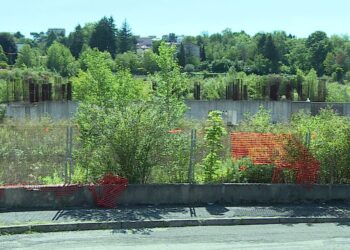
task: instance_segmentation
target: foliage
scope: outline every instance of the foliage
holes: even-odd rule
[[[118,53],[122,54],[128,51],[134,51],[135,49],[136,41],[126,20],[125,20],[122,25],[121,29],[117,32],[117,39],[118,49]]]
[[[175,54],[175,50],[176,50],[174,46],[168,46],[164,43],[162,43],[159,48],[159,55],[153,53],[154,59],[157,63],[160,70],[155,74],[151,80],[155,84],[156,88],[155,95],[156,101],[163,107],[163,111],[166,115],[169,126],[176,126],[176,124],[171,124],[175,121],[177,121],[184,115],[186,108],[184,102],[184,98],[188,89],[188,82],[186,77],[180,73],[180,69],[177,63],[174,59]]]
[[[14,36],[9,33],[0,33],[0,45],[5,53],[7,54],[7,58],[8,58],[7,62],[11,65],[13,65],[15,62],[16,57],[17,49],[15,42]]]
[[[43,119],[40,121],[28,121],[24,124],[20,122],[5,120],[0,126],[0,136],[1,140],[0,151],[0,183],[9,184],[53,184],[52,179],[56,183],[63,183],[62,179],[63,175],[66,149],[66,128],[67,124],[60,122],[54,123],[48,119]]]
[[[273,172],[273,171],[275,167],[274,165],[254,165],[250,158],[243,158],[232,162],[236,169],[238,169],[240,178],[238,182],[249,183],[271,183]]]
[[[350,97],[349,93],[350,91],[349,86],[347,86],[341,85],[335,82],[331,83],[327,83],[326,88],[327,86],[327,93],[326,102],[350,102]]]
[[[227,133],[223,125],[223,121],[221,117],[221,112],[217,111],[211,111],[208,116],[208,125],[205,130],[206,130],[205,139],[206,145],[208,149],[208,154],[203,160],[204,172],[205,176],[204,181],[207,182],[212,182],[217,171],[222,163],[220,159],[220,151],[223,147],[222,142],[222,137]]]
[[[77,59],[78,59],[80,54],[82,51],[84,43],[85,43],[84,34],[83,28],[79,25],[77,27],[76,25],[75,31],[69,34],[68,41],[68,46],[73,56]]]
[[[294,116],[291,124],[295,132],[301,140],[304,140],[306,133],[311,133],[311,139],[309,149],[311,152],[321,164],[321,169],[319,175],[319,183],[348,183],[350,179],[350,172],[348,167],[350,163],[350,157],[349,153],[350,147],[350,122],[348,118],[340,116],[330,109],[324,109],[316,116],[300,113]]]
[[[328,53],[331,49],[329,40],[326,33],[321,31],[316,31],[309,36],[306,41],[306,47],[308,48],[310,56],[310,61],[311,65],[316,71],[319,76],[323,75],[324,71],[324,62]]]
[[[88,47],[85,47],[85,48],[82,52],[79,58],[79,64],[80,68],[82,71],[86,71],[87,70],[89,61],[91,57],[95,57],[99,58],[99,57],[103,56],[103,59],[108,66],[110,70],[115,71],[115,63],[112,58],[111,54],[108,52],[107,51],[103,52],[98,51],[98,49],[92,49]]]
[[[259,109],[255,115],[247,114],[245,114],[245,119],[241,122],[237,128],[238,131],[256,132],[263,133],[268,133],[273,131],[273,130],[277,128],[271,122],[271,115],[269,111],[267,110],[262,106],[260,106]]]
[[[190,73],[195,71],[195,66],[192,64],[186,64],[184,68],[184,72],[186,72]]]
[[[54,42],[49,48],[47,52],[47,68],[60,74],[65,77],[70,76],[72,76],[76,74],[77,66],[74,58],[71,53],[69,49],[63,45],[57,42]]]
[[[116,28],[114,23],[114,19],[112,17],[106,18],[108,17],[103,17],[97,24],[93,32],[92,32],[89,44],[91,48],[96,48],[101,51],[106,51],[108,52],[112,55],[113,59],[117,51],[116,42]]]
[[[150,50],[148,50],[144,52],[142,60],[143,69],[148,73],[152,74],[159,70],[158,64],[157,63],[155,59],[154,53]]]
[[[314,101],[318,101],[318,80],[316,71],[313,69],[312,68],[306,76],[305,75],[305,80],[303,84],[303,93],[305,93],[306,98],[309,98],[309,100]]]
[[[141,59],[136,53],[129,51],[122,54],[118,54],[115,59],[117,69],[118,68],[125,69],[129,69],[131,73],[136,74],[144,73],[143,72],[142,63]]]
[[[210,99],[208,100],[221,99],[225,97],[225,95],[226,83],[224,78],[219,76],[220,77],[214,78],[209,78],[202,80],[202,92],[201,90],[202,95],[201,95],[203,99]]]
[[[184,104],[181,98],[183,78],[174,59],[174,49],[163,44],[159,49],[161,54],[155,58],[161,71],[154,78],[157,82],[157,89],[153,96],[150,92],[150,84],[133,78],[128,71],[119,71],[114,75],[105,60],[102,53],[87,57],[87,71],[79,73],[78,77],[73,80],[75,96],[82,101],[78,111],[77,121],[80,128],[80,141],[82,148],[77,157],[80,166],[85,167],[89,171],[92,181],[107,172],[111,172],[127,177],[131,183],[145,183],[148,179],[152,169],[157,163],[159,153],[165,147],[164,143],[169,135],[168,131],[177,125],[183,115]]]
[[[29,44],[28,46],[27,44],[23,46],[20,51],[16,61],[16,66],[19,67],[25,67],[30,68],[39,66],[39,59],[40,55],[38,50],[36,49],[32,49]]]
[[[7,63],[7,59],[8,60],[1,45],[0,46],[0,62],[4,62]]]

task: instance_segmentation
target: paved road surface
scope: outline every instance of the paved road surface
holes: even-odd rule
[[[67,232],[39,234],[38,233],[19,235],[10,235],[0,236],[0,249],[17,249],[54,250],[61,249],[70,250],[91,249],[95,250],[110,249],[155,249],[178,250],[189,249],[193,250],[198,249],[204,250],[209,249],[350,249],[350,224],[346,225],[332,224],[296,224],[292,225],[262,225],[240,226],[227,226],[217,227],[213,226],[203,227],[195,227],[128,230],[124,231],[118,230]]]

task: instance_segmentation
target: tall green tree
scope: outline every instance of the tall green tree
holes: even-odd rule
[[[58,40],[58,37],[55,32],[51,31],[51,33],[50,31],[46,39],[46,48],[49,48],[54,42]]]
[[[278,51],[275,45],[271,35],[269,34],[266,39],[264,47],[264,56],[271,61],[271,66],[270,73],[278,73],[278,57],[279,59]]]
[[[4,62],[7,63],[7,59],[8,60],[5,54],[1,45],[0,46],[0,62]]]
[[[90,39],[89,44],[91,48],[96,48],[101,51],[107,51],[111,54],[114,59],[115,56],[117,51],[117,47],[116,36],[117,30],[114,23],[114,19],[112,17],[106,18],[108,17],[103,17],[97,24],[94,31],[93,32]]]
[[[15,42],[14,36],[9,33],[0,33],[0,46],[2,46],[3,50],[6,55],[8,59],[8,63],[12,66],[15,62],[17,55],[17,48]]]
[[[122,25],[121,29],[117,32],[118,51],[119,53],[123,53],[129,51],[135,50],[136,41],[126,20],[125,20]]]
[[[183,67],[186,65],[186,56],[184,46],[182,42],[180,45],[179,52],[177,53],[177,57],[179,65]]]
[[[321,31],[316,31],[309,36],[306,41],[306,47],[308,48],[310,56],[310,61],[311,65],[316,71],[319,77],[320,76],[324,74],[324,65],[323,63],[326,58],[327,54],[327,53],[331,51],[331,45],[328,38],[326,33]]]
[[[205,129],[205,142],[208,149],[208,155],[203,159],[204,164],[205,182],[213,182],[215,176],[217,171],[220,167],[222,163],[220,159],[220,151],[223,147],[222,138],[226,133],[221,115],[221,112],[217,111],[211,111],[208,116],[208,120],[207,121],[208,125]]]
[[[77,27],[76,25],[75,31],[69,34],[68,41],[69,48],[73,56],[77,59],[79,56],[82,50],[84,43],[84,33],[82,28],[79,24]]]
[[[49,48],[47,54],[47,68],[60,74],[64,77],[71,76],[75,75],[75,74],[77,70],[77,65],[74,58],[71,53],[69,49],[63,45],[57,42],[54,42]]]

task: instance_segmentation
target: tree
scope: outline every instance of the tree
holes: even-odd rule
[[[29,68],[34,67],[39,65],[39,57],[40,55],[38,51],[31,48],[30,45],[27,44],[23,46],[18,54],[19,54],[16,61],[16,66],[18,67],[22,67],[24,66]]]
[[[89,59],[91,57],[103,56],[104,60],[104,63],[106,63],[111,71],[115,71],[115,63],[110,53],[106,51],[102,52],[98,51],[98,49],[91,49],[90,47],[86,46],[83,50],[79,58],[79,65],[81,70],[85,71],[88,69]]]
[[[24,38],[26,37],[22,34],[20,33],[22,32],[17,31],[14,35],[15,38],[19,40],[23,38]]]
[[[183,117],[186,107],[184,103],[184,97],[188,89],[188,82],[185,76],[180,73],[180,67],[174,59],[176,50],[175,46],[167,46],[163,41],[159,48],[159,55],[154,54],[155,61],[157,62],[159,69],[152,80],[156,85],[156,94],[158,101],[162,106],[167,118],[170,127],[172,125],[176,127],[176,124],[181,117]]]
[[[331,46],[328,38],[326,33],[321,31],[316,31],[309,36],[306,41],[306,47],[308,48],[310,56],[310,61],[311,65],[316,71],[319,77],[320,76],[324,74],[324,67],[323,63],[326,59],[327,53],[331,51]]]
[[[102,53],[98,52],[93,56],[87,54],[87,71],[81,71],[73,81],[74,89],[74,95],[81,103],[78,110],[77,120],[80,130],[80,140],[82,148],[78,156],[78,164],[88,170],[90,179],[95,180],[109,171],[127,178],[130,183],[144,183],[148,180],[152,167],[159,163],[159,158],[163,153],[165,145],[171,135],[168,131],[179,124],[179,119],[183,118],[184,104],[180,96],[184,80],[174,59],[175,48],[171,48],[160,46],[160,56],[154,55],[161,71],[154,78],[158,87],[153,95],[150,91],[150,81],[147,86],[144,81],[136,79],[127,71],[120,70],[115,74],[111,71]]]
[[[307,50],[305,39],[292,39],[287,42],[288,43],[290,48],[289,52],[286,56],[288,64],[289,64],[291,69],[291,73],[296,73],[298,69],[302,70],[306,72],[310,70],[311,69],[310,60],[310,55],[308,49]]]
[[[0,46],[0,62],[4,62],[7,63],[7,59],[8,60],[5,54],[1,45]]]
[[[221,112],[217,111],[211,111],[208,116],[208,122],[207,120],[208,125],[205,129],[205,142],[209,152],[203,161],[204,161],[205,182],[213,182],[214,177],[222,162],[220,160],[220,151],[223,147],[222,142],[222,137],[227,133],[223,125],[223,121],[221,116]]]
[[[46,39],[46,48],[49,48],[54,42],[58,40],[58,38],[55,32],[51,31],[50,31]]]
[[[323,63],[324,69],[325,74],[329,76],[335,71],[336,66],[335,57],[334,53],[329,52],[326,57]]]
[[[150,50],[146,50],[144,54],[142,60],[143,68],[145,69],[146,73],[150,73],[152,74],[158,70],[159,70],[159,68],[156,61],[155,60],[154,53]]]
[[[263,55],[268,59],[271,61],[271,66],[270,73],[277,73],[278,71],[278,52],[271,35],[269,34],[266,39],[264,46],[264,51]]]
[[[119,54],[117,55],[115,60],[116,64],[117,67],[125,69],[128,69],[132,72],[130,73],[137,74],[142,73],[142,68],[141,70],[142,65],[141,58],[134,52],[129,51],[122,54]]]
[[[303,94],[304,92],[306,96],[305,97],[310,99],[312,101],[319,101],[317,100],[318,96],[318,83],[317,72],[313,69],[311,69],[307,75],[306,74],[303,86]]]
[[[162,42],[161,40],[157,41],[153,41],[152,44],[152,50],[154,53],[159,55],[159,48]]]
[[[106,18],[108,17],[103,17],[97,24],[91,36],[89,43],[90,47],[95,48],[96,48],[101,51],[107,51],[112,55],[113,59],[115,55],[117,50],[116,41],[116,34],[117,30],[114,23],[114,19],[112,17]]]
[[[49,48],[47,54],[47,68],[60,74],[64,77],[71,76],[75,75],[77,68],[74,57],[73,57],[68,48],[61,44],[57,42],[54,42]]]
[[[176,37],[175,33],[169,33],[168,38],[168,42],[172,43],[176,43]]]
[[[205,48],[203,44],[201,45],[200,46],[200,60],[202,61],[206,61],[206,57]]]
[[[4,52],[7,56],[9,65],[13,65],[14,64],[16,59],[17,53],[17,49],[14,38],[10,33],[0,33],[0,46],[2,46]]]
[[[82,27],[79,24],[77,27],[76,25],[75,31],[69,34],[68,41],[69,48],[73,56],[77,59],[79,56],[82,50],[84,43],[84,35]]]
[[[177,53],[177,57],[179,65],[182,67],[184,67],[186,64],[186,58],[185,51],[183,43],[180,44],[179,52]]]
[[[257,46],[258,54],[259,52],[262,56],[270,61],[269,66],[270,66],[268,74],[269,73],[277,73],[278,71],[278,52],[273,40],[271,34],[267,35],[263,33],[264,34],[258,34],[257,37],[258,38],[257,42]]]
[[[126,20],[125,20],[122,25],[122,27],[117,33],[118,51],[119,53],[123,53],[131,50],[135,50],[135,40],[132,33],[130,28]]]

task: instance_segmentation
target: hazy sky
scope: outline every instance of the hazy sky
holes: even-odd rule
[[[269,32],[276,30],[283,30],[299,37],[306,37],[315,30],[324,30],[328,35],[337,34],[350,34],[350,0],[344,0],[206,0],[87,0],[0,0],[0,31],[14,32],[19,31],[28,36],[30,32],[46,32],[48,28],[65,28],[67,32],[72,31],[76,25],[97,21],[104,16],[113,16],[118,28],[126,18],[134,34],[143,36],[150,35],[155,35],[159,36],[173,32],[177,34],[192,35],[197,35],[203,32],[214,33],[229,28],[233,31],[239,31],[243,30],[250,34],[254,34],[260,31]]]

